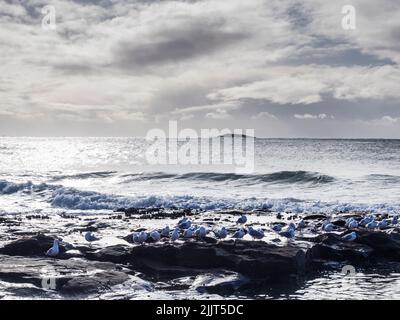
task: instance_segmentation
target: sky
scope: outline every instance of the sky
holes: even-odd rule
[[[0,0],[0,135],[13,136],[145,136],[149,129],[157,128],[166,129],[170,120],[177,120],[180,129],[189,128],[197,130],[211,128],[254,129],[257,137],[336,138],[400,138],[400,1],[396,0],[303,0],[175,0]],[[346,5],[352,5],[356,11],[355,29],[342,28],[344,15],[341,8]],[[41,11],[47,5],[54,6],[56,29],[43,28],[42,21],[46,14]]]

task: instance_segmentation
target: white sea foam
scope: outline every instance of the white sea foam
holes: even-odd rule
[[[336,202],[304,201],[297,199],[290,198],[286,199],[248,198],[214,197],[206,197],[190,195],[151,195],[130,197],[96,192],[79,190],[75,188],[68,188],[60,185],[24,183],[17,183],[0,180],[0,194],[17,194],[21,197],[30,197],[32,201],[43,201],[43,197],[54,208],[60,208],[74,210],[114,210],[118,208],[177,208],[182,209],[187,208],[209,210],[236,209],[252,210],[261,209],[268,209],[275,212],[311,213],[324,212],[322,213],[345,212],[359,211],[387,213],[400,212],[400,205],[376,204],[346,203]]]

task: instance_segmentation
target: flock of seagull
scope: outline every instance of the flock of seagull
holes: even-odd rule
[[[182,237],[185,239],[196,238],[205,238],[211,231],[216,238],[221,240],[226,238],[230,235],[225,227],[221,227],[211,230],[203,226],[196,225],[187,217],[183,217],[172,230],[168,225],[161,230],[154,230],[150,232],[143,231],[133,233],[131,236],[132,242],[136,244],[142,244],[149,241],[153,242],[157,242],[164,238],[169,238],[173,243]],[[343,242],[351,242],[356,240],[358,236],[354,229],[362,227],[372,230],[377,229],[385,229],[391,225],[396,226],[399,222],[398,216],[395,216],[390,219],[383,219],[378,222],[373,215],[369,215],[358,221],[354,218],[348,218],[345,223],[345,227],[352,232],[340,237]],[[251,226],[245,227],[248,219],[244,214],[235,222],[242,227],[239,227],[230,238],[237,239],[241,239],[248,234],[254,239],[260,240],[265,237],[264,229],[259,228],[255,229]],[[306,227],[306,222],[302,220],[296,224],[292,222],[288,225],[276,224],[270,228],[281,236],[291,239],[295,237],[296,231]],[[59,240],[55,239],[53,245],[46,253],[47,256],[54,257],[58,255],[60,251],[59,246]],[[325,221],[322,226],[322,231],[328,232],[332,232],[340,228],[329,221]],[[97,237],[91,232],[86,232],[84,237],[87,242],[92,243],[101,239]]]

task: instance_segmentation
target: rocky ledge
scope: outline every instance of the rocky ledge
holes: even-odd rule
[[[149,295],[156,290],[192,290],[222,295],[240,294],[258,289],[269,288],[286,284],[298,284],[298,278],[309,278],[333,265],[340,267],[349,264],[355,267],[370,268],[382,263],[400,262],[400,234],[398,228],[387,228],[383,230],[371,230],[364,228],[356,228],[357,238],[353,241],[343,241],[343,235],[349,232],[342,230],[344,218],[333,221],[337,229],[332,232],[319,232],[324,216],[309,216],[305,221],[304,230],[291,239],[254,240],[248,239],[244,240],[236,239],[218,240],[207,235],[201,239],[181,239],[175,242],[164,239],[155,243],[132,244],[131,234],[119,237],[120,243],[116,244],[93,246],[89,244],[70,243],[56,236],[39,233],[31,235],[19,236],[4,242],[0,247],[0,283],[10,283],[21,294],[21,285],[27,296],[47,297],[51,294],[57,297],[75,297],[98,298],[113,292],[120,292],[110,297],[119,299],[134,298],[138,292]],[[74,224],[77,230],[107,230],[118,227],[111,221],[94,223],[85,221],[82,226]],[[55,239],[59,239],[59,254],[53,258],[46,256],[45,252],[51,247]],[[213,223],[213,219],[202,219]]]

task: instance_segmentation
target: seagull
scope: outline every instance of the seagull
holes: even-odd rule
[[[245,224],[247,221],[247,217],[244,215],[243,215],[237,220],[237,224]]]
[[[360,225],[365,226],[371,222],[374,221],[374,217],[370,216],[368,216],[364,218],[360,221]]]
[[[298,223],[297,228],[300,229],[307,227],[306,226],[306,224],[304,220],[303,219]]]
[[[282,225],[280,224],[276,224],[278,225],[274,225],[272,228],[272,230],[276,232],[280,232],[282,229]]]
[[[247,231],[243,228],[238,229],[233,235],[232,238],[238,239],[242,239],[247,233]]]
[[[288,227],[289,228],[295,230],[297,229],[295,224],[294,223],[290,223]]]
[[[161,236],[159,232],[155,230],[150,233],[150,237],[153,241],[158,242],[160,240]]]
[[[198,228],[195,231],[195,235],[200,238],[204,238],[207,235],[208,231],[205,227],[202,226]]]
[[[194,233],[192,229],[188,228],[190,229],[185,230],[183,236],[184,234],[184,238],[189,238],[193,237],[193,233]]]
[[[358,223],[357,221],[353,219],[353,220],[349,222],[347,226],[349,229],[353,229],[358,228]]]
[[[169,237],[170,231],[170,230],[169,226],[166,226],[163,230],[162,228],[161,235],[161,236],[165,237]]]
[[[171,241],[173,241],[173,242],[177,240],[178,239],[180,235],[180,231],[179,228],[176,228],[172,233],[171,237]]]
[[[188,229],[190,228],[192,224],[190,220],[186,218],[184,219],[186,220],[184,220],[179,223],[178,224],[179,228],[182,229]]]
[[[280,232],[279,231],[279,235],[283,236],[287,238],[294,238],[295,236],[295,230],[296,232],[295,228],[291,223],[286,229]]]
[[[355,220],[353,217],[349,217],[351,218],[346,219],[345,225],[347,228],[352,221],[356,221]]]
[[[374,229],[378,227],[378,223],[377,222],[373,220],[374,221],[369,222],[366,226],[366,228],[370,229]]]
[[[99,238],[95,236],[92,232],[86,232],[85,236],[85,240],[91,243],[92,242],[100,240]]]
[[[182,223],[187,221],[188,219],[188,217],[184,217],[178,221],[178,225]]]
[[[227,237],[228,233],[226,229],[224,228],[226,227],[221,227],[223,228],[220,228],[214,231],[215,236],[220,239],[223,239]]]
[[[54,257],[58,255],[59,253],[59,240],[55,239],[53,242],[53,246],[46,252],[46,256]]]
[[[351,233],[346,235],[341,238],[343,242],[344,241],[349,242],[356,240],[357,236],[356,232],[351,232]]]
[[[263,239],[265,235],[264,236],[264,231],[261,229],[256,229],[258,230],[251,228],[253,227],[249,227],[249,228],[248,232],[250,236],[251,236],[255,239]]]
[[[330,232],[334,230],[335,226],[331,223],[327,223],[323,225],[323,230],[326,232]]]
[[[388,222],[387,220],[383,220],[378,223],[378,228],[380,229],[384,229],[388,227]]]
[[[148,238],[148,234],[144,231],[141,231],[138,235],[139,244],[140,243],[146,242]]]
[[[132,239],[134,243],[140,243],[139,238],[139,233],[133,233],[132,235]]]

